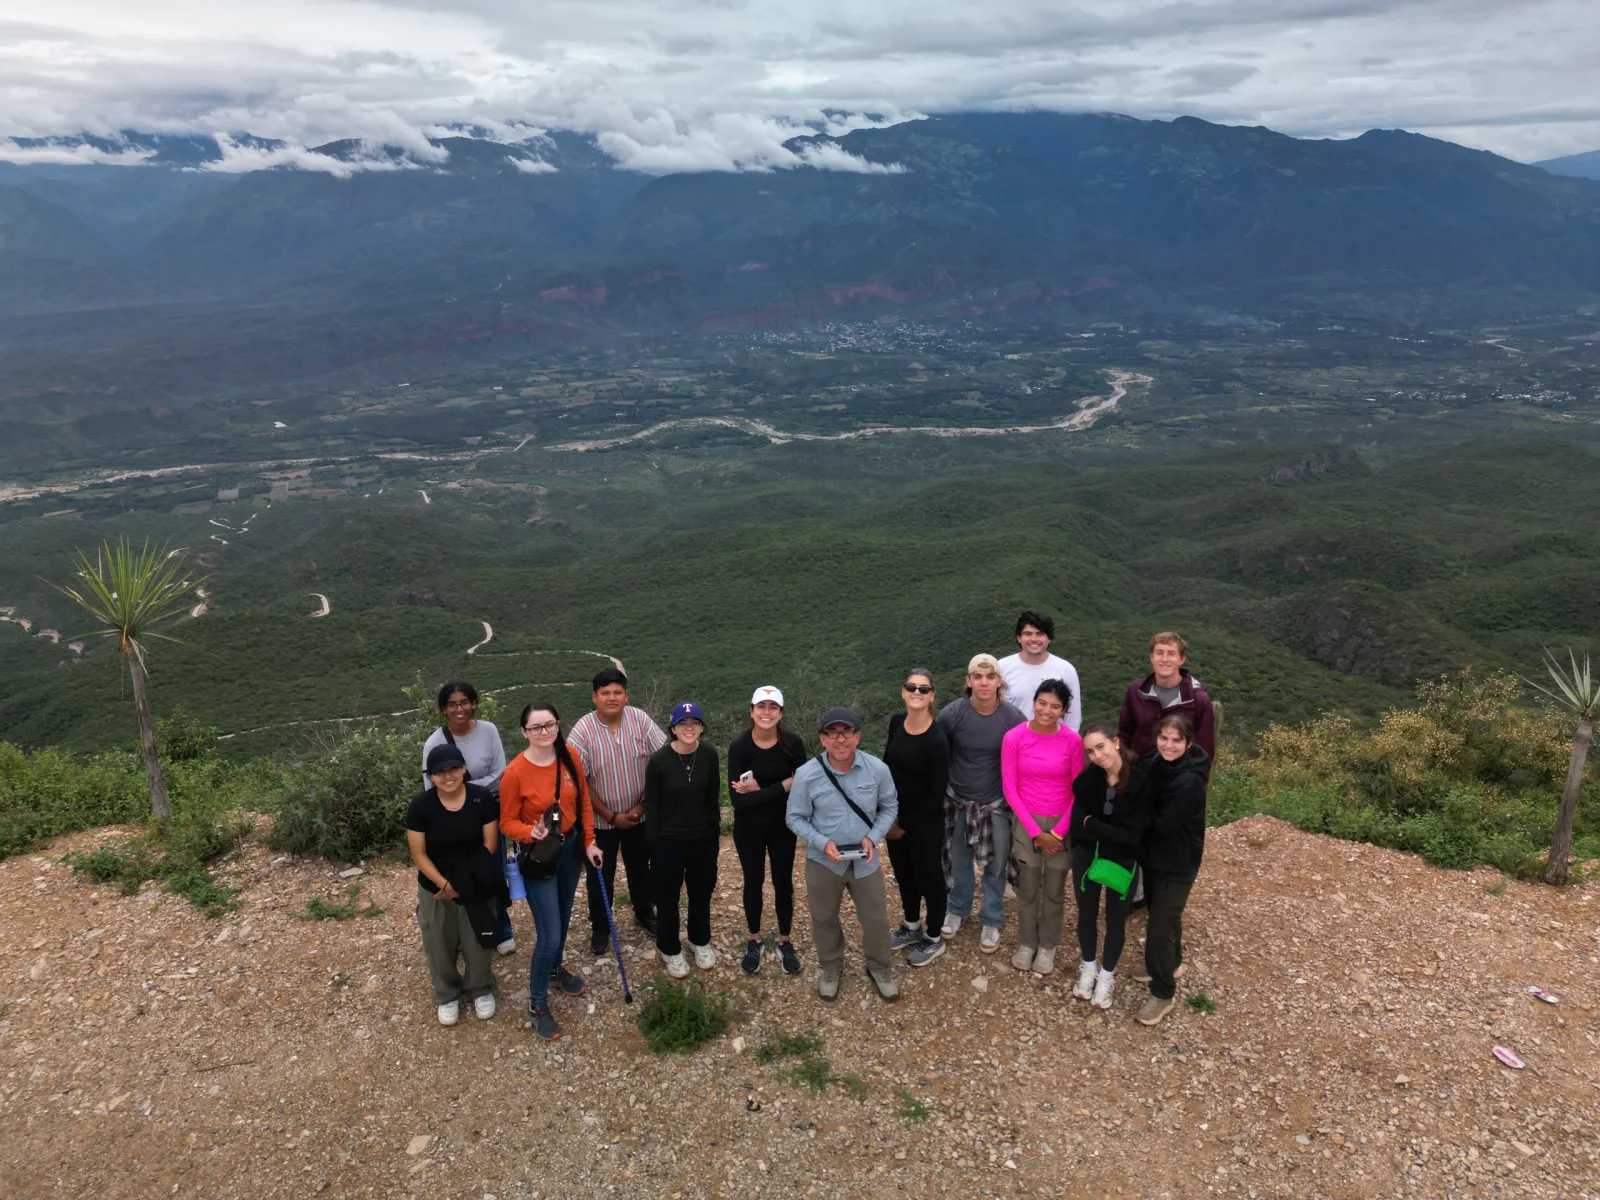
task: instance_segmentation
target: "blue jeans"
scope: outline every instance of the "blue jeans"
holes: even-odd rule
[[[547,1005],[550,974],[563,960],[564,948],[580,872],[578,855],[582,845],[582,831],[576,829],[557,860],[554,876],[536,880],[524,876],[528,902],[536,926],[536,940],[530,966],[530,1004],[539,1006]]]
[[[999,927],[1004,925],[1004,897],[1011,838],[1009,811],[1002,799],[992,819],[993,842],[982,880],[983,901],[979,916],[982,925]],[[966,821],[963,811],[958,811],[950,848],[953,879],[948,901],[948,913],[963,919],[968,916],[973,905],[975,888],[974,857],[967,843]]]

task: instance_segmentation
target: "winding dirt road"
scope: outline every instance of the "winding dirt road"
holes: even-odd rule
[[[314,597],[319,599],[320,603],[320,607],[318,610],[308,613],[308,617],[324,617],[330,613],[331,607],[328,597],[324,594],[320,593],[309,593]]]
[[[486,621],[481,621],[485,635],[482,640],[467,649],[465,652],[468,656],[475,654],[478,649],[492,641],[494,635],[492,626]]]

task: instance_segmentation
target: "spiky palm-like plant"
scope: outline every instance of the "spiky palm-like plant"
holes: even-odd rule
[[[1577,730],[1574,738],[1555,831],[1545,875],[1547,883],[1562,885],[1567,879],[1572,847],[1577,802],[1596,718],[1600,711],[1600,680],[1592,676],[1588,654],[1580,667],[1569,647],[1569,666],[1564,669],[1549,649],[1545,651],[1546,669],[1555,685],[1553,689],[1528,679],[1531,686],[1578,716]]]
[[[203,581],[187,575],[182,552],[152,547],[148,541],[138,551],[123,537],[114,545],[106,543],[91,556],[79,549],[74,562],[76,585],[52,585],[76,602],[102,626],[89,635],[117,638],[120,660],[131,681],[153,816],[164,827],[173,813],[155,743],[153,721],[146,693],[147,643],[151,640],[179,641],[154,627],[189,607],[188,594]]]

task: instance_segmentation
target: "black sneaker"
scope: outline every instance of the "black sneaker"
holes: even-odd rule
[[[529,1004],[527,1015],[536,1035],[545,1040],[558,1040],[561,1035],[561,1029],[559,1024],[550,1012],[547,1005],[537,1005]]]
[[[609,948],[610,942],[608,929],[601,928],[592,930],[590,942],[591,953],[596,956],[603,956]]]
[[[802,970],[802,962],[797,952],[790,941],[779,941],[778,946],[783,974],[798,975]]]
[[[563,965],[559,965],[551,972],[550,981],[561,989],[563,993],[570,996],[581,996],[587,989],[587,984],[581,977],[566,970]]]
[[[636,911],[635,918],[638,925],[654,938],[657,932],[657,924],[655,915],[653,911],[647,910],[643,911]]]
[[[752,938],[747,940],[747,947],[740,964],[742,971],[746,974],[754,974],[760,972],[764,959],[765,945],[764,940]]]

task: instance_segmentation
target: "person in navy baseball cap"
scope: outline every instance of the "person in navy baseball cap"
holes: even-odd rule
[[[702,741],[705,723],[701,707],[690,700],[675,705],[670,714],[671,741],[651,755],[646,768],[644,796],[645,827],[651,840],[653,896],[657,913],[656,947],[669,976],[682,979],[691,972],[680,936],[680,894],[687,892],[687,942],[695,966],[706,971],[717,965],[711,931],[711,903],[716,884],[721,822],[720,761],[715,749]]]

